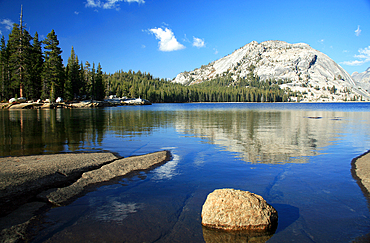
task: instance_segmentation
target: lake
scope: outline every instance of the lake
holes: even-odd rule
[[[218,239],[220,232],[207,232],[201,225],[201,208],[208,194],[218,188],[231,188],[245,190],[261,195],[266,201],[277,209],[279,216],[278,228],[267,242],[349,242],[370,232],[370,215],[367,200],[351,174],[351,160],[370,149],[370,103],[283,103],[279,104],[255,103],[193,103],[189,104],[154,104],[150,106],[129,106],[89,109],[23,110],[0,110],[0,156],[12,156],[72,152],[111,151],[125,157],[144,154],[166,149],[172,151],[172,160],[150,171],[137,173],[104,185],[79,198],[67,206],[51,209],[43,216],[42,228],[33,242],[201,242]],[[233,235],[232,241],[252,239],[245,235]]]

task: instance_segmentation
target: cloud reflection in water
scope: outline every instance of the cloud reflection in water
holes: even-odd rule
[[[136,203],[126,203],[120,202],[117,200],[113,200],[108,202],[106,202],[108,203],[96,209],[95,214],[95,219],[99,221],[114,221],[118,222],[123,220],[124,219],[130,214],[137,212],[137,210],[143,207],[143,205]]]
[[[180,160],[180,156],[175,154],[172,150],[171,152],[173,157],[171,161],[169,161],[165,164],[157,168],[153,171],[154,175],[153,179],[156,180],[162,180],[167,179],[167,180],[171,179],[175,176],[181,174],[177,171],[177,167]]]

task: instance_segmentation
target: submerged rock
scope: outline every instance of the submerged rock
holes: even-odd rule
[[[32,227],[34,223],[38,222],[42,216],[37,213],[43,211],[42,207],[45,207],[46,203],[38,202],[32,202],[23,205],[8,215],[0,218],[0,242],[29,242],[29,238],[31,237],[34,232]]]
[[[202,219],[202,225],[210,228],[226,230],[242,230],[265,231],[273,230],[277,225],[278,216],[277,211],[260,196],[250,192],[231,189],[218,189],[209,194],[203,206],[201,215]]]

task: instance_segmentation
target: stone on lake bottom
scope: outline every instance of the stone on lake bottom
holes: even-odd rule
[[[273,230],[277,225],[278,216],[277,211],[260,196],[250,192],[232,189],[218,189],[209,194],[203,206],[201,215],[202,219],[202,225],[210,228],[226,230],[242,230],[265,231]]]

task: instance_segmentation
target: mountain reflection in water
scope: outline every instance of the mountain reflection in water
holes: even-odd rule
[[[259,163],[306,163],[308,156],[319,155],[321,150],[336,141],[344,124],[350,119],[361,118],[362,113],[347,113],[339,111],[275,110],[260,111],[255,109],[207,110],[179,110],[173,111],[131,110],[118,112],[112,108],[107,110],[99,109],[67,110],[58,109],[54,110],[12,110],[0,112],[0,117],[2,125],[0,129],[0,156],[11,156],[89,150],[103,146],[104,137],[108,134],[113,134],[130,139],[151,134],[156,130],[173,126],[179,132],[191,136],[199,137],[210,143],[216,144],[225,150],[234,152],[246,162]],[[317,116],[323,119],[312,119]]]
[[[307,163],[307,156],[312,156],[319,155],[322,148],[330,145],[336,140],[337,132],[341,125],[333,122],[332,118],[339,116],[341,117],[345,115],[340,112],[326,112],[324,119],[312,119],[307,116],[307,111],[296,110],[292,111],[270,111],[260,112],[255,110],[239,111],[241,110],[223,111],[216,111],[209,110],[205,111],[182,111],[181,117],[178,115],[175,124],[177,130],[190,136],[195,136],[204,138],[211,143],[216,144],[228,151],[236,152],[237,156],[248,162],[257,163]],[[323,111],[311,112],[310,115],[323,115]],[[343,120],[335,120],[339,123]]]

